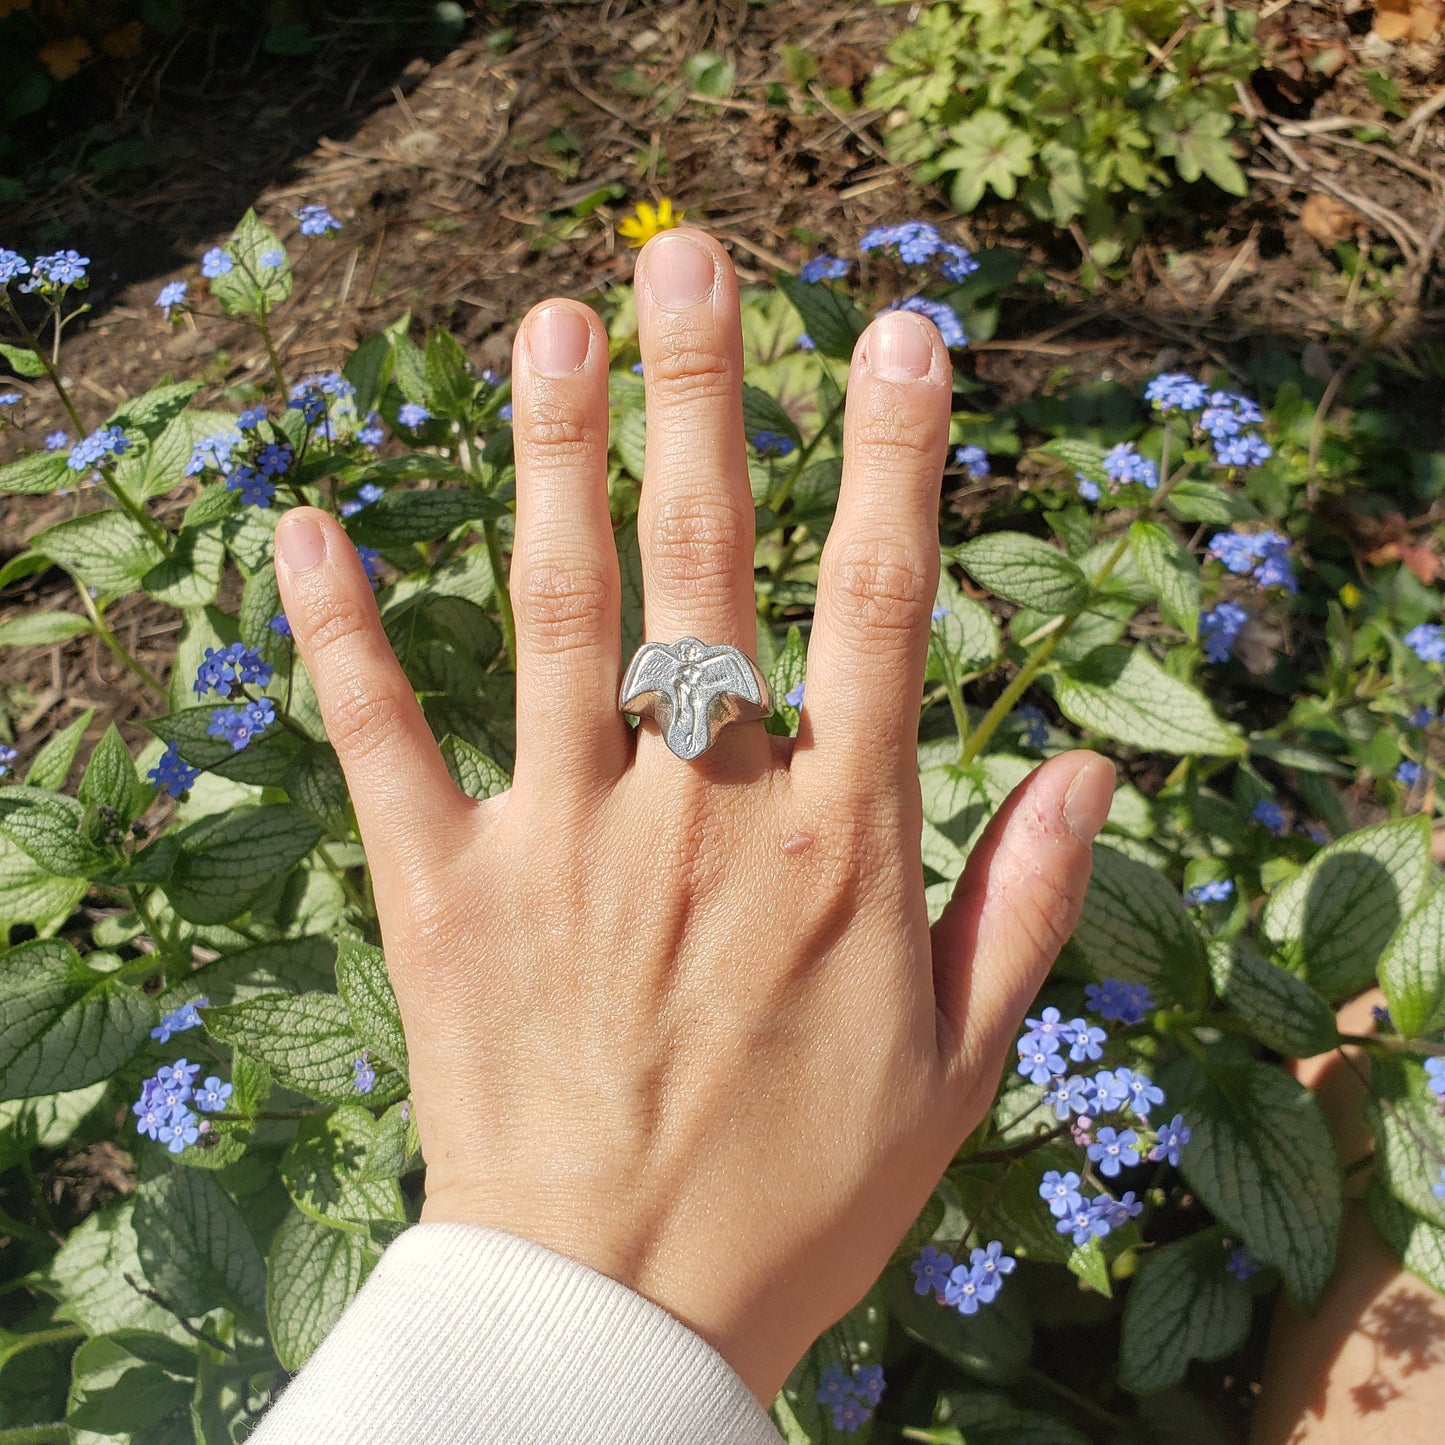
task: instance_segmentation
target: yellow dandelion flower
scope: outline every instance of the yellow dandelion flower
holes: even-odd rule
[[[618,233],[626,239],[630,247],[639,248],[660,232],[676,227],[686,213],[680,210],[674,213],[672,201],[664,196],[655,209],[650,203],[643,201],[637,204],[635,216],[630,216],[618,225]]]

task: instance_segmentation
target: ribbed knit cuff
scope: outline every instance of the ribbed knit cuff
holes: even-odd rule
[[[710,1345],[662,1309],[608,1277],[529,1241],[478,1226],[440,1223],[412,1226],[391,1245],[343,1316],[252,1436],[252,1445],[541,1445],[780,1445],[773,1424],[738,1376]]]

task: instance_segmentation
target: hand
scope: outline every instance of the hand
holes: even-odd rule
[[[964,1137],[988,1108],[1021,1014],[1075,921],[1112,789],[1111,765],[1085,752],[1051,760],[1014,794],[975,849],[951,907],[929,936],[922,878],[915,738],[939,563],[937,512],[949,421],[952,364],[933,325],[907,312],[880,317],[858,342],[847,401],[845,467],[837,516],[822,559],[801,729],[795,742],[735,724],[694,764],[674,758],[651,721],[633,731],[620,713],[619,575],[607,500],[607,336],[594,312],[572,301],[550,301],[529,314],[515,342],[513,384],[518,503],[511,587],[517,623],[517,753],[512,790],[483,804],[460,795],[386,639],[356,554],[335,522],[310,508],[290,511],[277,528],[278,573],[286,612],[347,776],[371,869],[384,945],[405,1027],[427,1180],[423,1220],[472,1222],[528,1238],[601,1271],[653,1300],[715,1345],[766,1404],[814,1338],[865,1294]],[[740,401],[742,350],[737,284],[725,252],[698,232],[654,238],[638,258],[637,293],[647,394],[648,446],[639,520],[647,638],[755,646],[754,527]]]

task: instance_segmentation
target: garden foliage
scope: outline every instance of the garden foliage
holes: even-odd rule
[[[1291,380],[1274,380],[1269,414],[1228,380],[1164,373],[1138,398],[1118,389],[1043,398],[994,416],[968,412],[967,335],[987,335],[1016,264],[999,252],[976,257],[915,222],[863,236],[856,257],[824,257],[745,296],[745,420],[757,516],[758,654],[780,703],[773,730],[795,731],[806,693],[804,638],[838,484],[847,362],[868,313],[886,301],[933,315],[959,358],[949,494],[996,492],[1007,524],[946,522],[919,752],[924,880],[936,917],[990,815],[1040,758],[1085,742],[1117,757],[1125,777],[1101,839],[1081,921],[1031,1014],[996,1099],[873,1291],[805,1357],[775,1406],[790,1443],[866,1439],[880,1420],[934,1442],[1228,1437],[1185,1383],[1238,1349],[1278,1289],[1309,1307],[1332,1276],[1343,1212],[1343,1168],[1320,1108],[1284,1062],[1338,1044],[1333,1006],[1380,978],[1391,1009],[1372,1034],[1373,1219],[1410,1268],[1445,1290],[1445,907],[1422,811],[1445,660],[1439,595],[1389,566],[1362,592],[1311,528],[1304,502],[1313,409]],[[170,377],[101,417],[66,387],[51,348],[85,281],[85,257],[0,254],[10,367],[58,390],[72,425],[0,469],[0,492],[73,495],[74,515],[31,537],[0,582],[55,568],[74,579],[72,607],[3,623],[0,645],[98,638],[154,695],[148,742],[110,728],[85,755],[86,712],[27,759],[0,745],[0,1173],[5,1293],[0,1341],[0,1429],[52,1425],[26,1440],[231,1443],[315,1348],[386,1246],[418,1213],[422,1176],[407,1084],[408,1062],[347,790],[279,603],[270,550],[277,514],[302,500],[335,511],[368,566],[387,631],[461,788],[479,798],[506,788],[513,751],[513,636],[505,581],[514,491],[507,379],[474,368],[444,330],[416,339],[405,315],[323,373],[286,375],[271,343],[271,319],[292,288],[287,247],[251,213],[193,282],[164,288],[161,313],[222,311],[257,327],[274,364],[268,383],[221,403]],[[624,581],[626,654],[641,640],[636,511],[647,435],[634,306],[624,286],[605,300],[613,356],[611,499]],[[36,1168],[97,1140],[120,1145],[136,1180],[66,1233],[56,1229]],[[110,625],[114,607],[138,591],[180,620],[169,678],[154,677]],[[1355,444],[1332,432],[1318,449],[1325,486],[1348,491]],[[1377,822],[1351,829],[1334,784],[1372,789]],[[301,210],[302,245],[338,245],[327,211]],[[0,413],[22,429],[28,404],[9,392]],[[1306,639],[1293,658],[1278,643],[1293,619]]]
[[[1107,266],[1142,237],[1145,221],[1178,184],[1206,180],[1236,196],[1248,187],[1239,163],[1236,87],[1259,63],[1252,41],[1254,11],[1229,5],[1220,24],[1211,5],[1184,0],[948,0],[932,5],[888,47],[889,65],[869,83],[866,104],[898,114],[885,134],[891,154],[926,181],[940,181],[958,211],[972,212],[988,195],[1019,200],[1035,218],[1063,229],[1079,225],[1096,263]]]

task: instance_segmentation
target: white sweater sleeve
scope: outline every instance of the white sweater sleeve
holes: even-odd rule
[[[738,1376],[712,1347],[664,1310],[610,1278],[531,1242],[478,1226],[438,1223],[413,1226],[394,1242],[323,1343],[260,1423],[250,1445],[566,1445],[780,1445],[773,1424]]]

